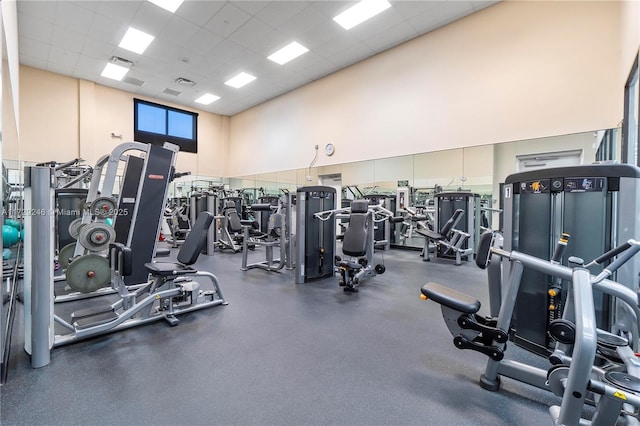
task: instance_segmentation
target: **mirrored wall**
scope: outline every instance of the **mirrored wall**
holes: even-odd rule
[[[229,178],[228,187],[232,190],[255,188],[267,195],[277,194],[284,190],[294,191],[299,186],[323,184],[342,187],[343,195],[349,196],[350,188],[357,187],[361,193],[396,194],[398,188],[407,187],[412,189],[409,206],[420,204],[428,193],[435,190],[450,191],[471,191],[491,200],[492,204],[497,206],[499,185],[509,174],[526,170],[572,164],[587,164],[595,161],[597,149],[606,134],[603,130],[596,131],[464,148],[332,165]],[[620,143],[619,132],[611,132],[618,147]],[[613,149],[613,159],[619,161],[619,149]]]

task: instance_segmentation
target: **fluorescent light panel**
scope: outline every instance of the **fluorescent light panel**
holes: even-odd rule
[[[298,43],[294,41],[289,44],[281,49],[277,51],[268,57],[268,59],[282,65],[309,51],[309,49]]]
[[[107,63],[104,69],[101,74],[101,76],[112,79],[120,81],[122,80],[129,70],[130,69],[111,63]]]
[[[369,19],[385,10],[391,6],[387,0],[361,0],[361,1],[345,11],[333,18],[333,20],[339,24],[344,28],[348,30]]]
[[[240,88],[251,82],[256,79],[256,77],[244,72],[242,72],[237,75],[224,83],[227,85],[236,88]]]
[[[221,98],[220,97],[209,93],[206,93],[194,101],[197,103],[208,105],[217,100]]]
[[[175,12],[183,2],[185,0],[148,0],[152,3],[172,13],[176,13]]]
[[[142,54],[149,45],[154,39],[155,37],[136,29],[132,27],[129,27],[119,45],[119,47],[129,50],[135,53]]]

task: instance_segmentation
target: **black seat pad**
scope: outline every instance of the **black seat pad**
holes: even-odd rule
[[[146,270],[150,273],[155,276],[172,276],[186,274],[195,272],[195,269],[185,265],[179,263],[163,262],[156,262],[154,263],[147,263],[144,265]]]
[[[481,306],[480,301],[466,294],[457,291],[437,283],[429,282],[422,287],[421,291],[424,296],[442,305],[446,306],[462,313],[471,314],[477,313]]]
[[[439,241],[444,239],[443,235],[440,234],[434,231],[427,229],[420,229],[416,230],[416,232],[421,235],[430,239],[433,240]]]

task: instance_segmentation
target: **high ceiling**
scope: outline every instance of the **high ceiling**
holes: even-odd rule
[[[89,81],[176,104],[230,116],[308,83],[489,6],[498,1],[391,1],[392,7],[369,20],[349,30],[344,29],[331,19],[357,2],[351,1],[185,1],[174,14],[144,0],[119,1],[109,0],[63,1],[43,1],[19,0],[18,5],[19,48],[21,64]],[[120,40],[130,26],[156,37],[142,55],[118,47]],[[308,52],[286,64],[280,65],[267,59],[269,55],[294,40],[308,48]],[[112,80],[99,75],[114,55],[133,62],[123,81]],[[257,76],[255,81],[237,90],[223,83],[241,71]],[[204,93],[216,94],[220,99],[206,106],[193,102]],[[179,78],[191,80],[196,84],[189,88],[175,82]]]

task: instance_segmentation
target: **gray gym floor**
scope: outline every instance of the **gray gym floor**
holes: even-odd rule
[[[163,321],[55,349],[49,366],[34,370],[22,348],[24,339],[21,307],[15,320],[8,382],[0,388],[2,425],[87,425],[91,424],[166,425],[551,425],[548,406],[559,401],[554,395],[505,378],[499,393],[482,390],[477,383],[487,358],[483,354],[455,349],[436,303],[419,299],[421,285],[434,280],[478,297],[483,303],[482,313],[488,305],[485,273],[469,262],[457,267],[445,259],[424,263],[416,251],[393,250],[383,253],[387,272],[363,283],[357,294],[345,294],[335,278],[299,285],[294,284],[293,271],[271,273],[257,269],[241,272],[241,253],[218,252],[213,256],[202,255],[195,266],[216,273],[228,304],[180,316],[180,324],[173,329]],[[264,258],[263,247],[251,253],[250,260]],[[510,345],[507,354],[519,352]]]

